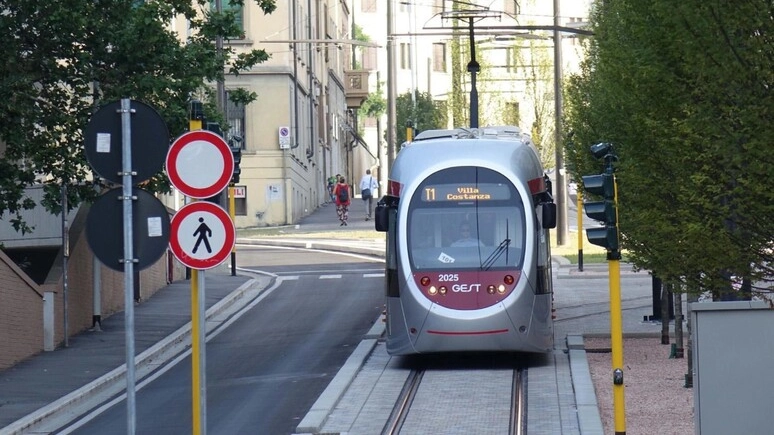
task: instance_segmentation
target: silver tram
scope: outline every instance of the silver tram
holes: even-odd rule
[[[386,194],[376,207],[376,230],[387,232],[386,270],[386,293],[387,351],[392,355],[461,351],[508,351],[547,352],[553,348],[552,289],[549,232],[556,224],[556,208],[550,192],[550,182],[544,172],[532,140],[515,127],[487,127],[475,129],[433,130],[424,132],[400,150],[391,170]]]

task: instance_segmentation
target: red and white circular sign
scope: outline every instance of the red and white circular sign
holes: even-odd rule
[[[170,147],[166,159],[166,170],[172,185],[185,195],[193,198],[202,199],[216,195],[228,186],[233,174],[234,164],[233,156],[230,148],[226,142],[221,136],[206,130],[196,130],[185,133],[177,138]]]
[[[169,245],[172,252],[181,263],[190,268],[202,270],[212,268],[218,265],[228,258],[235,244],[235,227],[228,213],[221,207],[213,203],[205,201],[200,201],[186,204],[174,214],[170,222],[170,238]]]

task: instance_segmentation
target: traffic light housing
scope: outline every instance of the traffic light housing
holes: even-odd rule
[[[590,243],[606,248],[609,256],[620,257],[619,246],[617,203],[617,192],[613,164],[615,157],[609,144],[604,143],[591,146],[591,153],[597,158],[606,158],[606,171],[602,174],[583,176],[583,187],[586,192],[603,197],[603,201],[589,202],[584,203],[584,209],[587,216],[603,223],[603,227],[587,229],[587,237]]]
[[[242,153],[242,149],[241,146],[234,146],[233,143],[230,147],[233,156],[234,164],[232,179],[232,183],[239,183],[240,179],[241,170],[240,166]]]

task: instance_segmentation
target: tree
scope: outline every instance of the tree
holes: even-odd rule
[[[396,118],[397,126],[396,143],[401,144],[407,140],[406,129],[407,121],[411,121],[417,133],[425,130],[446,128],[446,112],[441,102],[435,102],[427,92],[418,92],[416,95],[416,106],[412,101],[412,92],[409,91],[396,97]]]
[[[601,164],[590,157],[587,146],[600,141],[613,143],[618,154],[619,214],[622,243],[635,265],[650,270],[669,284],[687,284],[690,291],[710,290],[718,297],[731,291],[732,276],[745,277],[748,287],[759,292],[771,289],[774,232],[774,221],[768,218],[774,210],[774,173],[770,142],[774,129],[769,117],[774,107],[774,98],[769,91],[774,83],[773,5],[759,0],[730,4],[692,0],[678,4],[664,0],[622,0],[600,4],[591,19],[594,37],[588,41],[588,57],[579,76],[571,77],[567,92],[566,127],[574,133],[573,144],[565,144],[568,165],[577,176],[601,172]]]
[[[54,214],[61,212],[60,187],[67,184],[68,202],[71,208],[95,196],[95,182],[84,157],[82,133],[97,103],[130,98],[142,101],[156,108],[166,122],[172,136],[178,135],[187,129],[187,102],[193,96],[204,97],[206,114],[213,120],[222,120],[209,97],[212,82],[223,79],[225,73],[236,75],[269,58],[264,50],[256,50],[237,54],[227,47],[218,53],[213,42],[218,34],[226,39],[241,37],[242,30],[235,21],[244,0],[224,0],[229,6],[220,14],[211,10],[211,2],[204,0],[176,0],[139,2],[135,0],[103,0],[68,2],[0,0],[0,27],[6,32],[0,50],[4,61],[0,67],[0,111],[4,121],[0,126],[0,217],[9,220],[16,230],[25,233],[32,230],[21,217],[21,211],[38,206],[25,193],[25,188],[41,182],[45,186],[45,195],[41,205]],[[183,43],[167,24],[180,15],[190,21],[191,36]],[[160,173],[146,188],[157,191],[168,191],[168,182]],[[275,10],[275,0],[254,0],[266,14]],[[232,93],[243,104],[254,100],[258,95],[246,91]]]

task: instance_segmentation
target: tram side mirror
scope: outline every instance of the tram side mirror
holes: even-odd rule
[[[388,232],[389,211],[389,207],[383,204],[377,204],[374,215],[375,219],[375,230],[381,232]]]
[[[545,229],[551,229],[556,227],[556,216],[557,212],[555,203],[543,203],[541,209],[542,207],[542,227]]]

